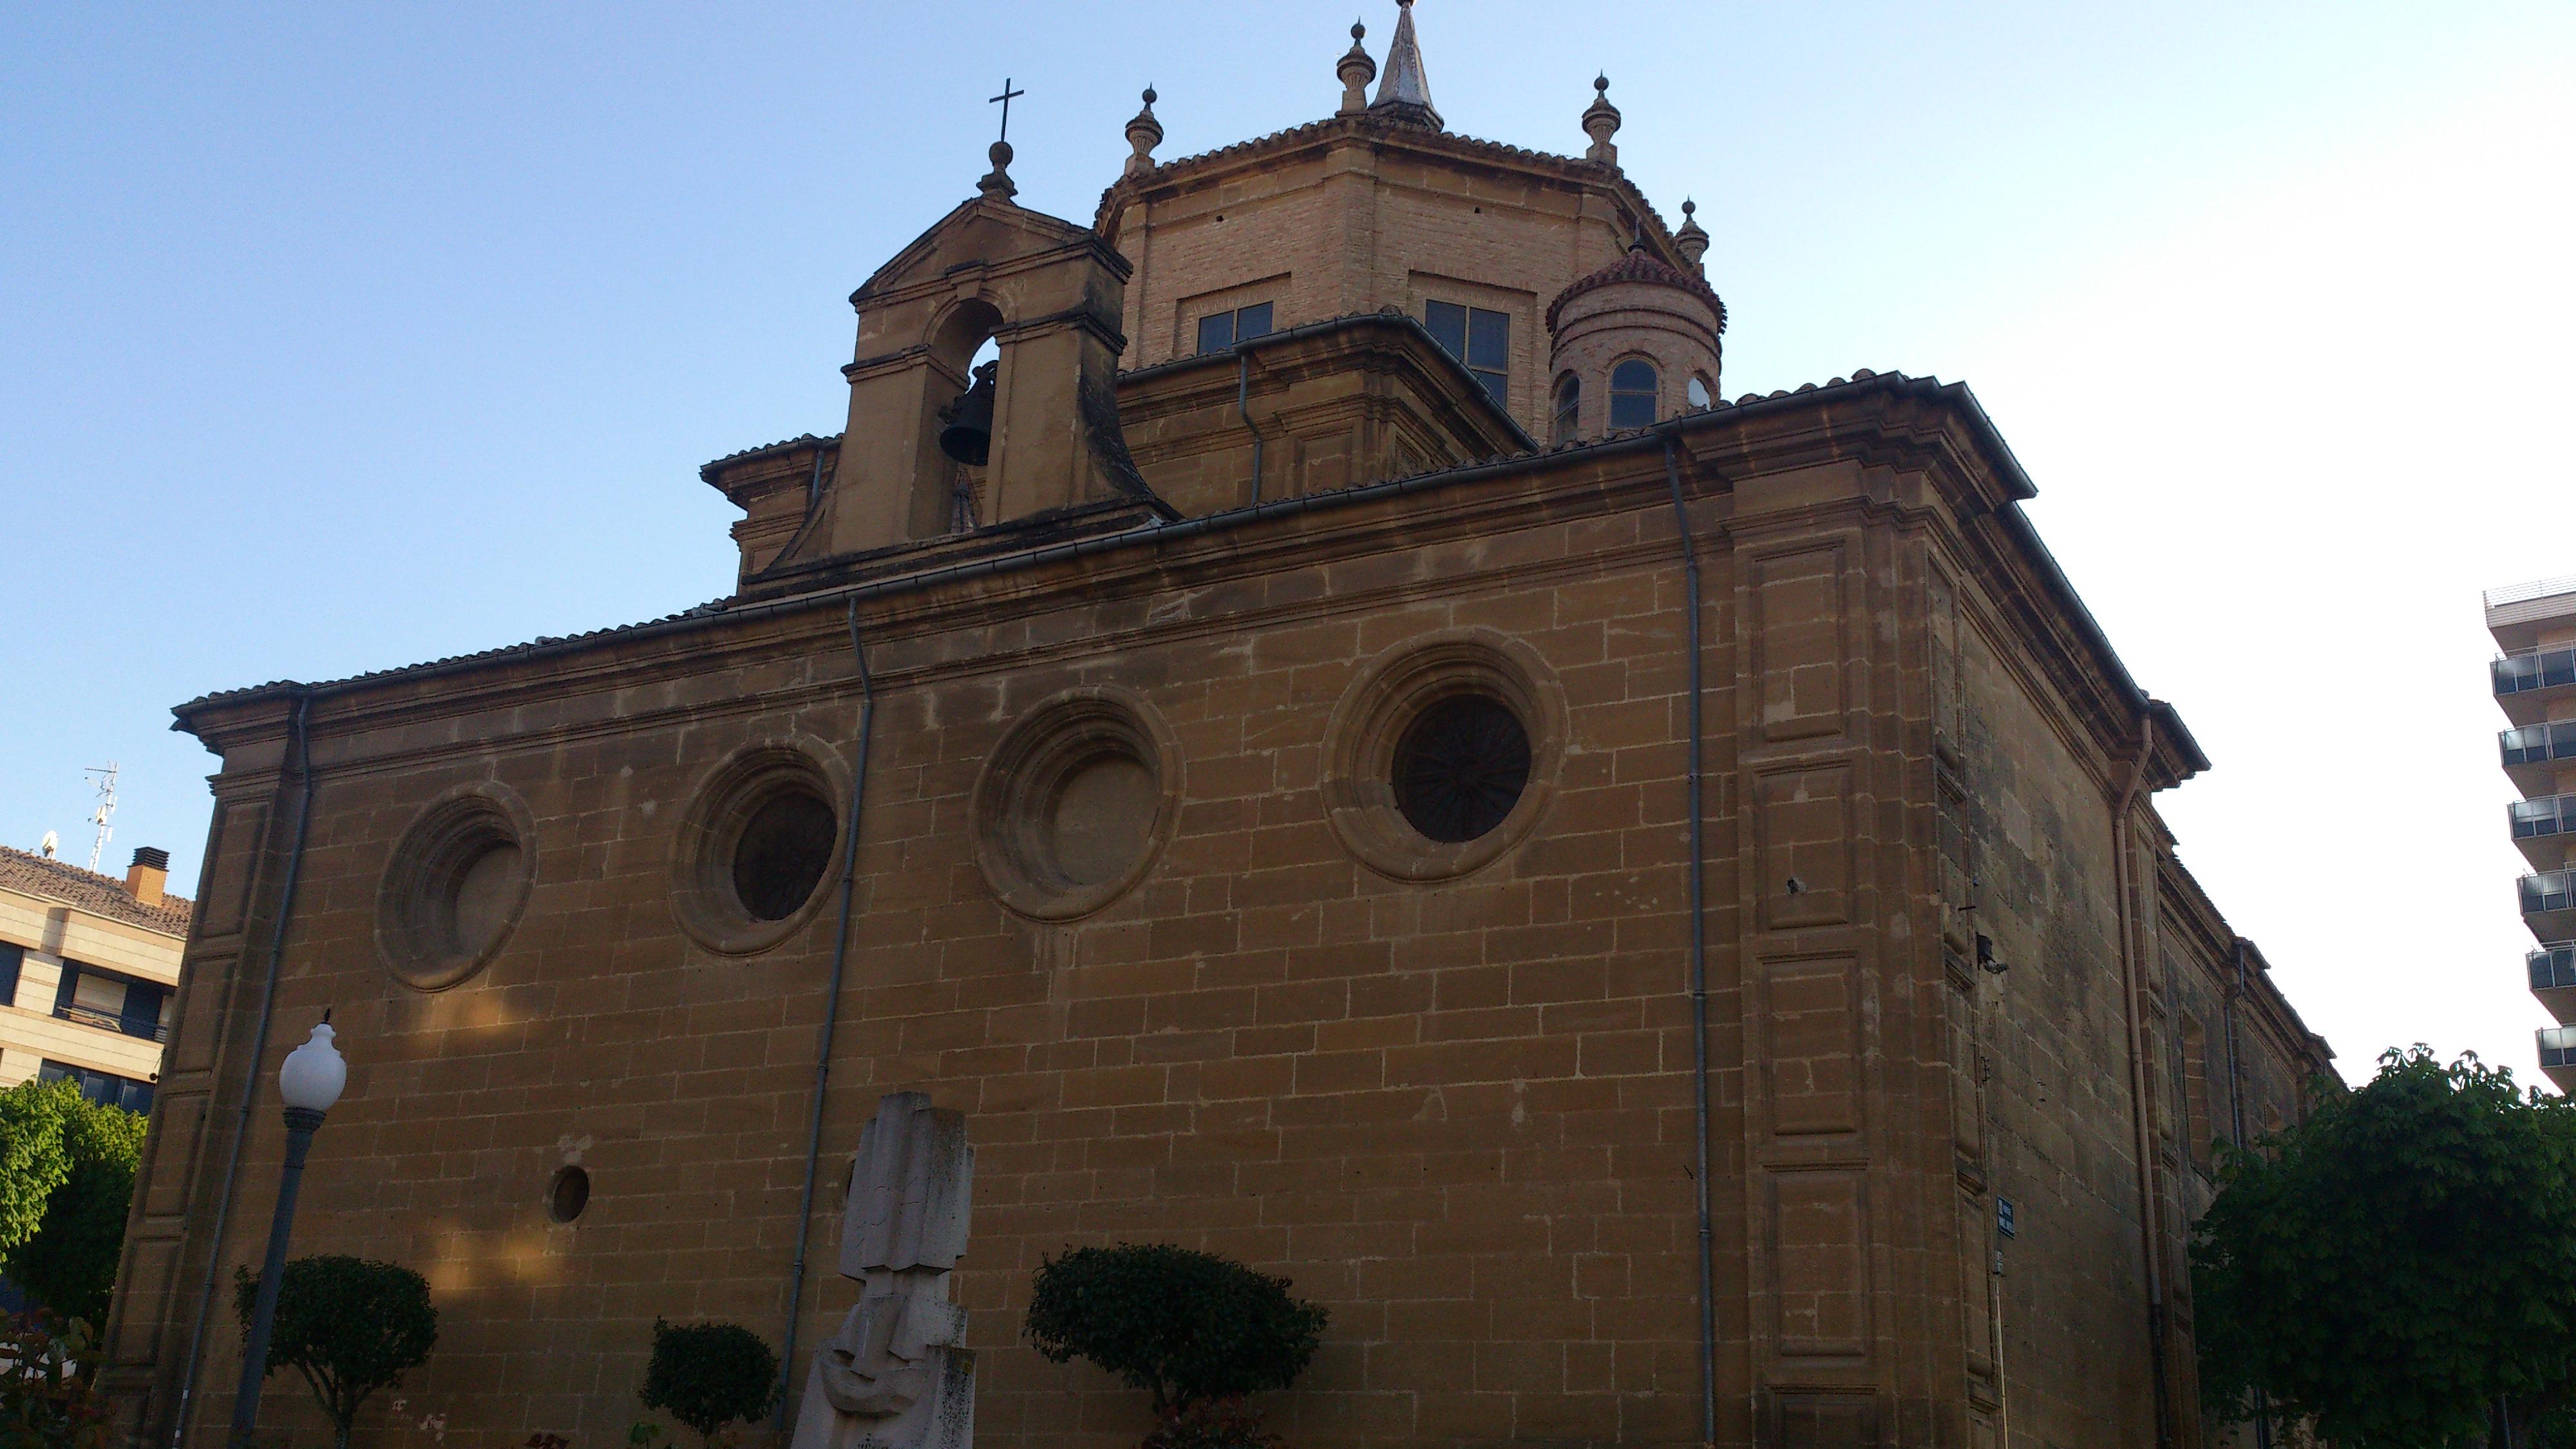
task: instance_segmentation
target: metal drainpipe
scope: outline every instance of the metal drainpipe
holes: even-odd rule
[[[1236,351],[1239,359],[1238,410],[1242,421],[1253,440],[1250,502],[1257,506],[1262,500],[1262,481],[1265,443],[1262,434],[1251,418],[1248,409],[1248,385],[1251,356],[1247,340],[1236,344]]]
[[[314,790],[310,752],[309,713],[314,694],[308,689],[299,694],[291,725],[300,795],[277,910],[272,926],[262,995],[236,1127],[208,1241],[208,1262],[193,1325],[181,1388],[175,1406],[169,1443],[177,1449],[187,1426],[187,1413],[202,1362],[203,1343],[220,1274],[222,1244],[261,1075],[284,948],[305,845]]]
[[[2115,887],[2119,893],[2117,920],[2125,1002],[2124,1015],[2129,1048],[2141,1218],[2140,1241],[2149,1294],[2149,1325],[2156,1440],[2160,1446],[2172,1443],[2164,1342],[2164,1293],[2157,1251],[2152,1130],[2149,1121],[2149,1082],[2139,1001],[2143,971],[2137,959],[2129,818],[2143,785],[2154,747],[2153,715],[2142,716],[2142,739],[2131,778],[2123,790],[2113,816]]]
[[[1663,440],[1667,482],[1684,559],[1687,656],[1687,810],[1690,871],[1688,890],[1690,920],[1689,961],[1694,1053],[1695,1170],[1702,1384],[1702,1444],[1716,1443],[1716,1351],[1710,1157],[1711,1108],[1708,1080],[1707,974],[1704,891],[1705,853],[1703,810],[1703,670],[1701,628],[1701,577],[1695,542],[1682,493],[1673,434],[1666,430]]]
[[[796,1250],[793,1261],[774,1424],[783,1433],[789,1408],[787,1390],[793,1379],[797,1334],[810,1238],[811,1211],[815,1193],[827,1085],[851,925],[859,832],[876,704],[872,680],[852,598],[847,605],[847,626],[863,695],[842,851],[844,864],[835,938],[820,1030],[800,1201]]]

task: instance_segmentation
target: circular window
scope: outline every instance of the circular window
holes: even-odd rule
[[[558,1224],[568,1224],[579,1218],[586,1208],[590,1193],[590,1183],[586,1169],[576,1165],[563,1167],[553,1176],[548,1195],[548,1208],[551,1219]]]
[[[420,990],[439,991],[469,978],[496,954],[525,905],[534,864],[524,843],[534,832],[524,804],[502,786],[483,784],[450,790],[432,803],[395,846],[378,895],[376,937],[381,955],[396,978]]]
[[[1356,681],[1337,706],[1328,734],[1324,790],[1329,819],[1342,842],[1366,865],[1396,879],[1422,881],[1460,876],[1492,862],[1527,834],[1546,806],[1564,734],[1562,701],[1552,676],[1532,649],[1488,630],[1468,629],[1431,634],[1392,654]]]
[[[1424,837],[1441,844],[1476,840],[1502,825],[1524,793],[1530,774],[1530,744],[1527,731],[1508,705],[1487,695],[1467,694],[1444,699],[1422,711],[1404,731],[1395,749],[1391,782],[1398,810]]]
[[[673,909],[684,929],[702,944],[725,955],[750,954],[773,947],[804,924],[832,893],[820,888],[841,855],[842,820],[835,802],[845,797],[845,771],[834,752],[821,742],[800,737],[752,744],[723,762],[701,788],[675,839]]]
[[[1035,708],[1005,736],[978,782],[974,809],[979,863],[1006,907],[1037,919],[1068,920],[1101,909],[1143,877],[1169,833],[1174,813],[1168,781],[1176,772],[1177,753],[1142,701],[1117,690],[1077,690]]]

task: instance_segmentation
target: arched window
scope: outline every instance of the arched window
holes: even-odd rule
[[[1688,401],[1693,408],[1705,409],[1711,406],[1714,398],[1713,387],[1705,376],[1694,374],[1689,381],[1687,389]]]
[[[1619,363],[1611,373],[1609,426],[1615,430],[1649,427],[1657,420],[1658,376],[1653,364],[1642,360],[1633,359]]]
[[[1579,377],[1569,373],[1559,380],[1554,394],[1552,442],[1558,446],[1572,441],[1577,433],[1581,389]]]

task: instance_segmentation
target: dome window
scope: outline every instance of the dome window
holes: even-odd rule
[[[1572,441],[1577,435],[1581,390],[1579,377],[1570,373],[1560,379],[1554,393],[1551,443],[1561,446]]]
[[[1659,381],[1657,371],[1650,362],[1632,359],[1617,365],[1612,371],[1610,385],[1610,427],[1615,430],[1650,427],[1657,419]]]
[[[1689,381],[1687,391],[1688,401],[1694,409],[1706,409],[1712,406],[1714,397],[1713,388],[1705,376],[1695,374]]]

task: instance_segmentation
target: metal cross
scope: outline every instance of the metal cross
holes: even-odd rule
[[[1013,89],[1011,80],[1006,77],[1004,90],[1002,94],[989,98],[988,103],[999,103],[1003,106],[1000,140],[1007,141],[1009,103],[1012,99],[1025,95],[1026,91]]]

